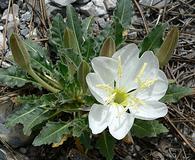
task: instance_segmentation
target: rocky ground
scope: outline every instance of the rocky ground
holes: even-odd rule
[[[8,46],[9,38],[12,32],[18,32],[24,38],[29,38],[47,45],[47,31],[51,22],[50,21],[55,14],[60,13],[65,17],[65,6],[71,3],[76,9],[82,18],[90,15],[95,16],[94,32],[97,32],[105,27],[109,20],[112,12],[116,5],[116,0],[47,0],[43,1],[35,0],[18,0],[13,2],[6,0],[0,0],[0,47],[1,67],[8,67],[11,63],[5,58],[11,54]],[[195,87],[195,4],[194,0],[141,0],[139,1],[133,0],[135,14],[132,25],[128,30],[127,35],[129,42],[139,43],[152,27],[161,22],[167,22],[170,26],[175,25],[179,27],[180,31],[180,37],[177,49],[169,64],[164,68],[168,78],[174,79],[176,83],[184,86]],[[170,129],[169,133],[160,137],[156,138],[134,139],[134,144],[128,144],[124,142],[118,142],[115,151],[116,155],[114,159],[119,160],[139,160],[143,159],[160,160],[176,160],[191,160],[195,159],[194,153],[195,151],[195,134],[194,130],[195,126],[195,97],[186,97],[177,104],[168,104],[169,108],[169,114],[161,121]],[[71,139],[64,143],[61,147],[52,149],[48,146],[34,147],[30,145],[31,138],[22,135],[21,126],[17,126],[11,129],[6,129],[3,124],[7,116],[12,110],[14,104],[12,98],[20,91],[16,90],[10,90],[5,86],[0,86],[0,160],[29,160],[62,160],[69,159],[74,160],[103,159],[100,155],[97,150],[89,151],[87,156],[80,152]]]

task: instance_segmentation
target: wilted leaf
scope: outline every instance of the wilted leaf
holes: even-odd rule
[[[110,37],[108,37],[104,42],[102,47],[100,51],[100,56],[112,57],[112,56],[116,50],[115,44],[114,40]]]
[[[151,31],[144,39],[140,45],[141,49],[140,56],[146,51],[151,50],[149,51],[154,51],[154,49],[160,48],[162,43],[163,43],[163,37],[166,27],[166,25],[164,24],[160,24],[158,25],[154,28]]]
[[[186,96],[192,95],[195,94],[194,90],[192,88],[179,86],[174,84],[170,84],[167,91],[165,95],[161,100],[162,102],[171,103],[175,103],[177,102],[182,98]]]
[[[114,149],[116,140],[109,134],[108,134],[104,132],[98,139],[97,142],[96,146],[99,150],[102,155],[108,160],[112,160],[114,156]]]
[[[124,28],[128,27],[131,23],[131,21],[133,14],[133,10],[132,1],[130,0],[119,0],[117,4],[117,7],[115,11],[114,12],[114,16],[117,17]]]
[[[147,137],[155,137],[159,134],[163,133],[167,133],[168,132],[167,128],[162,124],[158,122],[160,121],[155,120],[149,121],[140,120],[136,120],[131,130],[132,135],[133,135],[140,138]]]
[[[171,57],[175,48],[176,48],[179,37],[179,32],[178,28],[174,27],[175,28],[172,28],[170,32],[167,35],[162,45],[156,55],[158,57],[159,63],[161,67],[167,64]]]

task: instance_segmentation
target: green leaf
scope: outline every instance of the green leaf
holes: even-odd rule
[[[88,129],[87,123],[85,118],[76,118],[78,119],[74,119],[71,124],[72,128],[72,135],[75,137],[80,137],[83,133],[85,131]]]
[[[32,83],[37,86],[41,86],[39,84],[34,81],[27,78],[26,74],[27,73],[23,71],[19,68],[15,66],[12,66],[6,69],[0,68],[0,82],[3,84],[13,88],[14,87],[21,87],[28,83]]]
[[[73,120],[68,122],[62,122],[64,121],[56,122],[48,122],[45,127],[44,127],[40,133],[35,139],[33,143],[33,145],[38,146],[45,144],[58,143],[60,143],[64,136],[67,135],[71,134],[73,136],[80,137],[83,132],[87,129],[87,124],[86,126],[85,119],[83,118],[77,118]]]
[[[45,144],[49,144],[47,145],[54,143],[60,143],[60,142],[65,134],[66,135],[67,135],[71,133],[69,127],[70,127],[70,123],[64,122],[48,122],[44,128],[43,126],[43,128],[38,136],[34,139],[33,144],[35,146],[39,146]]]
[[[92,32],[92,26],[93,20],[93,16],[90,16],[86,18],[82,21],[82,26],[83,38],[86,40],[88,38],[88,34],[89,36]]]
[[[121,44],[122,44],[124,40],[123,35],[124,28],[123,27],[119,21],[117,17],[114,17],[114,24],[113,22],[114,34],[115,40],[116,48],[119,48]]]
[[[81,134],[80,139],[81,144],[83,144],[86,149],[92,149],[91,141],[90,137],[90,133],[88,132],[83,132],[83,134]]]
[[[75,43],[77,42],[76,36],[75,36],[73,31],[67,27],[66,26],[64,33],[64,44],[65,48],[70,49],[71,49],[75,52],[74,53],[78,54],[77,53],[79,54],[80,52],[80,48],[78,44],[79,43]]]
[[[131,20],[133,15],[133,10],[132,1],[130,0],[118,0],[117,7],[115,11],[114,12],[114,16],[118,18],[123,27],[126,28],[131,24]]]
[[[112,160],[114,156],[114,149],[116,140],[109,134],[105,133],[107,132],[102,132],[104,133],[98,138],[96,146],[99,150],[102,155],[108,160]]]
[[[31,67],[30,58],[28,51],[25,46],[23,42],[18,35],[13,33],[10,38],[10,45],[12,53],[14,60],[19,66],[27,71],[30,70]]]
[[[25,42],[24,40],[24,43],[29,52],[30,56],[31,64],[32,64],[32,68],[34,68],[38,70],[43,70],[41,71],[46,72],[50,74],[51,76],[53,72],[53,69],[52,64],[49,60],[47,54],[46,49],[42,47],[36,43],[30,40],[26,40]]]
[[[112,56],[116,50],[115,44],[114,40],[110,37],[108,37],[104,42],[102,47],[100,51],[100,56],[112,57]]]
[[[49,110],[51,109],[45,107],[45,105],[37,106],[33,107],[32,105],[25,104],[27,105],[22,106],[19,110],[11,114],[8,118],[6,122],[6,125],[10,127],[12,127],[16,125],[18,123],[23,124],[23,131],[25,135],[30,135],[32,131],[32,128],[50,118],[57,113],[53,110]]]
[[[50,32],[49,40],[51,45],[55,48],[60,49],[58,48],[63,48],[64,46],[64,30],[66,25],[65,25],[63,17],[59,14],[57,15],[53,18],[53,19],[51,27]]]
[[[179,31],[177,27],[173,27],[169,33],[167,35],[162,45],[156,55],[159,61],[160,66],[162,67],[167,64],[171,57],[175,48],[176,48],[179,37]]]
[[[160,101],[167,103],[175,103],[177,102],[182,98],[186,96],[189,96],[195,94],[195,91],[191,88],[179,86],[174,84],[170,84],[167,91],[165,95]]]
[[[75,42],[78,47],[78,53],[82,54],[81,53],[81,48],[80,48],[83,41],[82,36],[81,23],[75,10],[71,5],[69,5],[66,7],[67,21],[67,27],[73,31],[73,37],[74,35]]]
[[[86,91],[88,87],[87,88],[86,77],[87,75],[90,71],[90,66],[87,62],[83,60],[80,65],[78,69],[77,76],[77,78],[85,94],[85,90]]]
[[[146,51],[154,51],[154,49],[160,48],[160,47],[163,42],[163,37],[166,27],[166,25],[164,24],[160,24],[158,25],[152,29],[150,33],[146,36],[140,45],[141,49],[140,56]]]
[[[148,121],[140,120],[136,120],[131,130],[132,135],[133,135],[140,138],[147,137],[158,137],[156,136],[162,133],[167,133],[168,131],[168,130],[163,124],[159,123],[160,122],[156,120]]]

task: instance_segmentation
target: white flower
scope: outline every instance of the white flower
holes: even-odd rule
[[[97,134],[100,133],[108,127],[109,131],[114,138],[119,139],[124,138],[129,131],[133,124],[135,118],[146,120],[152,120],[161,117],[165,116],[167,113],[167,106],[159,101],[165,94],[168,87],[168,81],[164,73],[159,69],[159,65],[158,60],[151,51],[146,51],[139,59],[139,50],[135,44],[130,44],[115,52],[112,58],[104,57],[97,57],[92,60],[92,66],[95,73],[89,73],[86,78],[87,83],[91,93],[96,99],[100,104],[94,104],[91,108],[89,115],[89,126],[91,129],[93,134]]]

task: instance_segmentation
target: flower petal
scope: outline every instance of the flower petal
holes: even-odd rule
[[[110,121],[109,126],[108,124],[110,134],[115,138],[119,140],[125,137],[128,133],[132,126],[133,125],[134,119],[133,115],[130,114],[126,112],[124,112],[124,108],[121,106],[114,106],[109,108],[112,109],[111,113],[109,113],[115,116],[112,116],[112,120]]]
[[[92,65],[92,66],[95,72],[96,73],[100,76],[104,83],[108,84],[113,85],[115,77],[116,77],[117,71],[117,61],[111,58],[107,57],[100,57],[102,56],[93,58],[92,63],[91,61]]]
[[[117,60],[118,60],[118,57],[122,58],[121,59],[121,63],[124,64],[128,62],[129,62],[130,58],[130,57],[134,56],[139,57],[139,52],[140,52],[136,44],[132,43],[130,44],[129,44],[120,49],[116,52],[114,54],[112,57]]]
[[[108,124],[109,116],[109,107],[101,105],[95,104],[91,107],[91,109],[89,113],[88,120],[89,118],[89,126],[92,131],[93,134],[97,134],[100,133],[107,128]]]
[[[137,87],[136,83],[133,82],[133,78],[134,79],[137,72],[136,71],[137,66],[139,61],[139,52],[140,52],[137,46],[138,45],[131,43],[133,44],[130,44],[117,51],[113,56],[113,58],[115,58],[118,62],[118,58],[120,57],[122,68],[122,75],[120,80],[118,80],[119,84],[119,87],[124,88],[128,91],[127,92],[131,90],[136,88]]]
[[[154,83],[154,84],[147,88],[138,92],[136,95],[136,97],[143,100],[152,101],[157,101],[159,100],[165,95],[168,88],[168,80],[166,76],[163,71],[159,70],[158,69],[158,73],[156,77],[157,80]]]
[[[104,104],[106,100],[107,96],[108,98],[108,93],[106,91],[102,89],[97,87],[98,85],[103,84],[104,84],[104,83],[101,78],[100,78],[98,74],[94,73],[89,73],[86,77],[86,81],[88,85],[89,89],[91,93],[96,99],[96,100],[102,104]]]
[[[129,109],[131,113],[135,115],[135,119],[136,118],[144,120],[153,120],[158,118],[163,117],[167,114],[168,110],[167,106],[163,103],[156,101],[145,101],[143,105],[139,106],[137,107],[139,108],[132,108],[130,107]]]
[[[140,59],[140,64],[147,63],[153,68],[159,68],[159,62],[157,58],[153,53],[152,51],[147,51],[145,52],[144,52]]]

